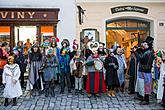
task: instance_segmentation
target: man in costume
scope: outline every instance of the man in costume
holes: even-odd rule
[[[129,94],[134,94],[135,92],[135,87],[137,72],[137,60],[135,54],[132,50],[134,49],[132,48],[138,48],[135,46],[131,48],[131,54],[128,65],[128,71],[127,69],[128,73],[127,73],[129,76]]]
[[[136,87],[136,91],[139,92],[140,95],[144,97],[144,100],[139,104],[146,105],[144,104],[149,104],[149,95],[151,94],[152,90],[152,77],[151,70],[154,58],[154,57],[153,44],[154,39],[151,37],[147,37],[145,41],[143,41],[143,45],[142,43],[144,49],[142,54],[140,54],[136,51],[135,47],[133,51],[135,52],[136,57],[139,61],[140,62],[139,67],[137,78]]]
[[[99,64],[101,63],[102,65],[99,65],[100,66],[104,67],[103,66],[103,63],[102,60],[103,62],[102,56],[101,58],[98,54],[98,50],[97,52],[99,45],[99,43],[97,42],[92,42],[90,43],[89,44],[89,48],[92,50],[93,54],[94,55],[89,56],[86,63],[88,72],[87,80],[86,91],[88,95],[88,97],[91,97],[93,95],[100,96],[100,93],[102,93],[106,91],[105,81],[104,80],[103,69],[102,67],[99,71],[96,67],[96,66],[98,67],[98,65],[95,64],[98,62],[99,62]]]

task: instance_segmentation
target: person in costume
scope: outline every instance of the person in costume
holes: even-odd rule
[[[118,66],[118,62],[117,60],[114,56],[113,49],[110,49],[109,54],[105,59],[104,62],[104,67],[106,70],[106,85],[108,86],[108,90],[107,95],[110,96],[108,97],[115,96],[115,91],[114,89],[118,87],[119,87],[120,84],[119,83],[118,75],[117,74]]]
[[[29,53],[29,57],[28,61],[30,65],[29,72],[29,78],[30,86],[30,90],[33,89],[32,96],[34,92],[35,93],[36,93],[35,90],[43,89],[42,81],[41,77],[42,78],[40,74],[39,73],[40,67],[41,69],[42,61],[42,55],[40,51],[40,49],[37,45],[33,45],[31,49],[31,53]],[[32,84],[32,88],[31,86]]]
[[[14,55],[16,63],[19,65],[21,72],[21,77],[20,75],[21,83],[21,87],[24,87],[24,74],[26,71],[26,62],[23,49],[23,42],[22,41],[18,41],[17,46],[13,48],[13,52],[15,56]]]
[[[9,103],[8,99],[11,98],[13,99],[13,106],[16,106],[17,104],[16,98],[22,95],[22,90],[20,84],[19,79],[21,72],[18,64],[14,63],[14,57],[10,55],[8,58],[8,63],[4,66],[3,77],[3,83],[5,86],[3,95],[5,99],[5,101],[4,106],[8,106],[9,104]]]
[[[126,59],[123,53],[123,51],[121,47],[118,47],[116,51],[117,54],[114,56],[116,57],[118,61],[119,67],[117,71],[120,85],[120,91],[123,92],[124,92],[125,80],[125,69],[127,68]]]
[[[78,43],[76,39],[74,39],[73,42],[73,48],[72,46],[73,50],[70,54],[70,59],[74,59],[73,58],[76,54],[78,50],[79,46]],[[75,88],[75,78],[73,74],[72,73],[70,78],[71,84],[71,88]]]
[[[132,48],[138,48],[135,46],[131,48],[131,55],[129,60],[128,69],[128,73],[127,73],[129,76],[129,84],[128,91],[129,89],[129,94],[134,94],[135,92],[135,87],[137,72],[137,60],[135,54],[132,50],[134,49]]]
[[[163,97],[164,91],[165,93],[164,88],[165,88],[164,86],[165,84],[164,83],[165,79],[164,81],[165,75],[165,52],[163,51],[161,52],[160,50],[161,54],[162,55],[160,55],[162,63],[160,65],[160,73],[158,81],[158,85],[157,96],[157,101],[160,102],[162,101],[163,98],[164,101],[164,106],[165,104],[165,95],[164,98]]]
[[[54,90],[55,88],[55,81],[54,81],[57,75],[58,71],[58,63],[57,56],[55,56],[52,49],[50,49],[47,51],[47,55],[44,57],[43,66],[43,76],[45,83],[45,96],[48,97],[49,95],[49,90],[51,90],[51,94],[54,98],[55,94]]]
[[[149,95],[151,94],[152,90],[152,77],[151,70],[154,58],[155,58],[153,48],[153,43],[154,39],[151,37],[147,37],[145,41],[143,41],[143,45],[142,43],[144,49],[143,54],[139,54],[136,50],[138,50],[134,48],[134,50],[136,57],[139,61],[140,62],[137,78],[137,89],[136,87],[137,92],[143,91],[141,95],[145,98],[144,99],[140,104],[145,105],[145,104],[149,104]],[[141,83],[140,81],[141,79]]]
[[[153,93],[156,94],[157,94],[158,85],[158,81],[160,74],[160,70],[161,62],[162,62],[160,57],[158,53],[158,51],[156,51],[155,54],[155,58],[153,62],[152,69],[152,74],[153,82],[152,80],[153,85],[152,83],[153,87]]]
[[[60,72],[61,70],[60,77],[61,85],[61,89],[60,93],[63,94],[64,93],[65,83],[65,78],[66,78],[68,89],[68,93],[71,93],[71,89],[70,76],[70,57],[68,53],[67,54],[68,50],[65,49],[67,48],[63,48],[60,52],[61,53],[59,62],[60,66]]]
[[[24,54],[27,59],[28,57],[29,49],[31,48],[32,44],[30,43],[30,39],[27,39],[27,41],[24,45]]]
[[[104,45],[105,47],[105,44],[101,42],[99,42],[98,54],[102,56],[105,56],[106,55],[106,51]]]
[[[103,61],[102,56],[101,58],[98,54],[97,48],[98,50],[99,44],[98,42],[92,42],[90,43],[89,44],[89,48],[92,50],[93,54],[94,55],[89,56],[86,62],[88,72],[87,81],[86,90],[88,97],[91,97],[93,95],[100,96],[100,93],[102,93],[106,92],[106,88],[105,83],[103,72],[103,68],[99,70],[98,71],[95,67],[95,63],[99,60],[99,62],[102,62]]]
[[[8,43],[7,42],[3,42],[0,48],[0,86],[2,83],[2,75],[4,66],[7,62],[7,58],[9,55],[8,50],[7,52],[8,47]]]
[[[75,80],[75,94],[77,95],[79,93],[83,94],[82,82],[82,78],[83,74],[82,76],[83,68],[83,64],[84,60],[81,56],[81,51],[77,51],[73,58],[72,59],[70,63],[71,70],[71,74],[74,76]]]
[[[90,37],[86,36],[80,41],[83,42],[83,47],[84,47],[81,52],[84,57],[84,64],[88,58],[92,53],[92,51],[90,50],[88,45],[87,44],[91,41],[93,40],[88,38]],[[87,67],[85,64],[84,66],[83,69],[84,67],[83,72],[83,86],[85,90],[86,88],[87,77],[88,73],[87,71]]]
[[[50,41],[51,43],[50,49],[54,50],[53,51],[54,56],[55,55],[57,59],[57,63],[59,64],[60,56],[60,49],[57,45],[57,42],[56,37],[52,37]],[[56,77],[55,78],[55,82],[58,83],[59,81],[60,67],[60,65],[58,65],[58,68],[56,73],[57,73]]]

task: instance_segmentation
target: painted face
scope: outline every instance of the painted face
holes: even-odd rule
[[[9,64],[13,64],[14,62],[14,57],[13,56],[9,56],[8,58],[8,62]]]
[[[36,52],[38,51],[38,47],[34,47],[33,49],[35,53]]]
[[[98,51],[96,50],[94,50],[92,51],[94,55],[97,55],[98,53]]]
[[[66,43],[65,44],[64,42],[63,47],[66,47]]]
[[[145,42],[141,45],[145,48],[143,49],[145,49],[149,48],[148,44]]]

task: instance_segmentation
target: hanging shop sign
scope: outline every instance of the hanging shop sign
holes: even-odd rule
[[[137,12],[141,13],[146,14],[148,13],[148,9],[143,7],[135,6],[121,6],[112,8],[111,9],[112,14],[120,12]]]

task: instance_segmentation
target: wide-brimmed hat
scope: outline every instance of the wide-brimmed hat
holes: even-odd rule
[[[69,40],[67,39],[63,39],[63,41],[61,43],[62,47],[65,42],[66,44],[66,46],[70,46]]]

